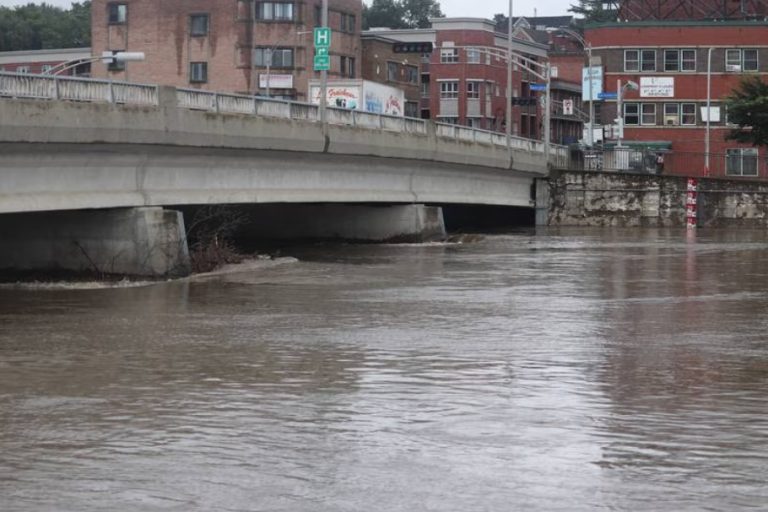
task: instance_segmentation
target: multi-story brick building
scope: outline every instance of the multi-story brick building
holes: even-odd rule
[[[321,23],[321,0],[276,1],[244,0],[94,0],[92,6],[92,43],[94,52],[113,51],[145,52],[145,62],[118,64],[105,69],[102,65],[94,67],[94,75],[100,77],[251,94],[265,94],[269,84],[270,95],[306,101],[309,80],[320,76],[313,69],[313,29]],[[361,50],[360,33],[363,0],[329,0],[329,26],[333,29],[330,78],[354,78],[360,75]]]
[[[422,55],[418,53],[395,53],[394,49],[396,44],[403,42],[394,33],[400,33],[404,31],[375,30],[364,32],[362,36],[362,79],[386,84],[403,90],[405,94],[405,117],[420,117],[421,84],[422,74]]]
[[[623,120],[623,145],[669,151],[665,159],[664,171],[677,173],[768,177],[764,158],[759,157],[762,150],[727,140],[726,136],[730,128],[723,100],[745,76],[766,76],[768,72],[768,23],[762,19],[666,20],[625,21],[587,26],[585,37],[605,67],[604,90],[617,93],[621,81],[623,105],[619,113],[616,99],[602,103],[602,119],[607,125],[620,116]],[[639,85],[639,90],[631,90],[624,86],[630,81]],[[651,4],[651,0],[627,3],[637,6]],[[710,158],[704,156],[709,138]],[[708,96],[712,107],[707,111]],[[711,84],[711,91],[708,95],[708,80]],[[664,11],[669,18],[674,13]]]
[[[72,48],[70,49],[59,49],[0,52],[0,71],[39,74],[52,71],[62,70],[61,75],[72,76],[89,76],[91,71],[91,48]],[[65,69],[69,64],[73,65],[69,69]]]

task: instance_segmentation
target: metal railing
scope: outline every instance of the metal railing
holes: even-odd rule
[[[140,105],[159,105],[159,86],[153,85],[59,76],[10,73],[0,72],[0,97],[95,102]],[[316,122],[320,121],[319,108],[312,104],[243,95],[177,88],[176,97],[178,108],[221,113],[250,115]],[[428,134],[430,121],[329,107],[327,119],[330,124],[413,134]],[[456,125],[435,123],[436,136],[472,143],[506,147],[506,134]],[[544,153],[544,142],[514,136],[511,140],[511,149],[540,153]],[[569,152],[564,146],[551,145],[551,165],[562,168],[568,167]]]

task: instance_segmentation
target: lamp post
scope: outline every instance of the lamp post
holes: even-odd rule
[[[707,116],[706,121],[705,144],[705,175],[709,175],[710,158],[711,114],[711,81],[712,77],[711,75],[712,55],[714,48],[710,47],[708,50],[707,79]]]
[[[509,155],[511,156],[511,140],[512,118],[512,73],[513,67],[511,58],[513,47],[512,39],[513,35],[513,0],[509,0],[508,34],[507,49],[508,54],[507,63],[507,75],[506,100],[506,143]]]
[[[571,37],[579,42],[583,46],[587,53],[588,62],[587,65],[588,93],[589,103],[589,127],[587,139],[587,144],[590,148],[594,146],[594,120],[595,116],[594,103],[593,76],[592,71],[592,47],[591,43],[587,42],[583,36],[576,32],[566,27],[560,27],[546,30],[549,32],[561,32]]]
[[[95,56],[88,58],[83,58],[73,59],[59,64],[53,67],[44,73],[46,75],[59,75],[64,72],[75,67],[85,64],[101,61],[106,64],[110,61],[123,62],[145,61],[145,54],[142,52],[127,52],[123,51],[117,52],[104,51],[101,56]]]
[[[325,137],[327,134],[327,98],[328,76],[328,71],[324,69],[321,73],[321,94],[319,110],[323,134]],[[322,4],[321,21],[322,27],[328,27],[328,0],[322,0]]]
[[[624,127],[623,104],[623,94],[624,90],[638,90],[639,86],[636,82],[630,81],[622,85],[620,78],[617,82],[617,119],[619,126],[619,134],[617,138],[617,148],[622,148],[622,142]],[[638,116],[642,116],[642,112],[638,112]]]

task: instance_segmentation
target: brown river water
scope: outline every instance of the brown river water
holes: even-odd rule
[[[490,236],[474,244],[390,246],[318,246],[295,251],[299,261],[222,276],[114,289],[24,287],[0,289],[0,508],[3,512],[76,511],[383,511],[632,510],[702,511],[768,510],[768,233],[755,231],[553,230]]]

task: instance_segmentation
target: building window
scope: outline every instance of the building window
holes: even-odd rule
[[[119,3],[110,3],[107,5],[108,13],[108,24],[125,24],[127,21],[127,4]]]
[[[458,50],[454,48],[447,48],[441,49],[441,64],[459,63],[459,57]]]
[[[467,81],[467,98],[472,99],[480,99],[480,82],[472,81]]]
[[[291,48],[256,48],[254,54],[254,65],[261,67],[266,67],[269,62],[269,67],[278,68],[293,68],[293,54],[294,50]]]
[[[26,74],[30,73],[30,66],[25,66],[27,65],[23,66],[18,66],[16,69],[16,73],[22,74]]]
[[[444,124],[457,125],[459,124],[459,119],[456,117],[439,117],[439,122]]]
[[[459,81],[446,81],[440,83],[440,99],[458,99]]]
[[[726,174],[738,176],[758,176],[757,164],[758,156],[758,150],[755,148],[741,148],[737,149],[726,149]]]
[[[278,21],[290,21],[294,19],[294,6],[292,2],[263,2],[258,5],[257,17],[261,20]]]
[[[189,77],[190,83],[205,83],[208,81],[207,74],[207,62],[190,62],[190,75]]]
[[[344,13],[341,13],[340,18],[340,31],[344,32],[355,33],[356,29],[356,16]]]
[[[430,96],[430,86],[429,82],[422,82],[421,85],[421,97],[424,98],[429,98]]]
[[[466,50],[467,63],[472,64],[481,64],[481,51],[475,48],[470,48]]]
[[[624,103],[624,125],[633,125],[635,126],[640,124],[640,117],[639,113],[640,111],[638,103]]]
[[[664,71],[669,72],[691,72],[696,71],[696,50],[690,49],[684,49],[680,50],[676,49],[664,50]]]
[[[398,64],[395,62],[387,62],[387,81],[394,82],[399,80],[398,69]]]
[[[755,49],[728,49],[726,52],[726,72],[753,72],[758,71],[759,66],[758,61],[758,51]]]
[[[342,76],[349,78],[355,78],[355,58],[351,57],[344,56],[340,56],[340,72]]]
[[[643,103],[641,106],[641,125],[645,126],[657,125],[656,112],[656,103]]]
[[[405,117],[413,118],[417,118],[419,114],[419,104],[416,102],[408,102],[408,100],[405,104]]]
[[[656,71],[656,50],[625,50],[624,57],[624,72]]]
[[[419,68],[416,66],[406,65],[405,68],[406,77],[406,81],[411,84],[418,84],[419,80]]]
[[[209,31],[209,18],[208,14],[196,14],[190,16],[190,36],[207,36]]]
[[[693,126],[697,124],[696,103],[682,103],[681,106],[681,124],[685,126]]]
[[[664,105],[664,126],[676,126],[680,124],[680,113],[679,104],[675,103],[668,103]]]

